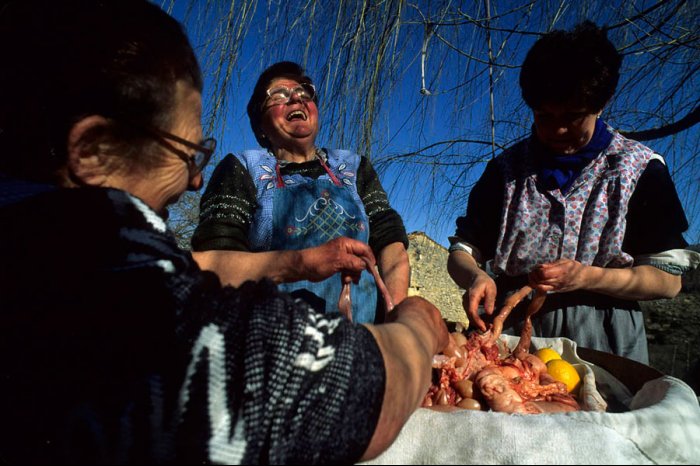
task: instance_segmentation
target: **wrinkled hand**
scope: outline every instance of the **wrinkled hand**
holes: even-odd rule
[[[299,251],[301,255],[301,272],[302,278],[314,282],[322,281],[339,272],[343,275],[343,283],[358,282],[362,271],[366,269],[367,265],[363,258],[367,259],[374,265],[376,260],[370,247],[365,243],[345,237],[338,237],[319,246]]]
[[[474,278],[470,287],[463,296],[463,306],[471,323],[475,325],[482,331],[486,331],[486,325],[479,315],[478,310],[479,304],[483,303],[484,310],[487,315],[492,315],[494,311],[495,301],[497,292],[497,288],[494,280],[485,273],[479,273]]]
[[[577,261],[570,259],[560,259],[554,262],[542,264],[537,266],[529,273],[528,278],[531,287],[537,290],[547,292],[567,292],[585,288],[585,274],[586,266]]]
[[[439,310],[430,302],[421,297],[413,296],[405,299],[400,303],[394,307],[393,311],[387,314],[385,323],[391,323],[395,322],[407,324],[417,332],[432,336],[434,345],[431,355],[441,353],[449,345],[452,340],[448,330]],[[427,342],[429,338],[421,338]]]

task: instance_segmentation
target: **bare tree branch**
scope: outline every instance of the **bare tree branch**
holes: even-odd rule
[[[633,131],[620,131],[621,134],[629,138],[640,141],[647,141],[667,137],[688,129],[700,122],[700,106],[696,106],[695,109],[679,120],[675,122],[659,127],[647,130]]]
[[[586,18],[607,27],[608,34],[624,57],[621,80],[614,98],[606,108],[606,120],[634,139],[654,142],[654,149],[664,155],[682,194],[687,216],[695,226],[700,242],[700,132],[696,130],[700,81],[700,2],[683,0],[626,0],[610,4],[610,0],[490,0],[322,0],[160,0],[194,32],[194,42],[208,78],[205,107],[207,125],[215,125],[222,134],[227,121],[247,129],[244,107],[253,82],[235,82],[235,77],[249,79],[277,60],[293,60],[301,63],[319,86],[321,126],[320,145],[350,149],[370,157],[392,195],[450,222],[457,206],[463,206],[471,187],[496,147],[499,151],[530,134],[533,117],[519,94],[518,73],[526,52],[539,36],[553,29],[567,29]],[[196,223],[196,196],[173,209],[171,221],[185,237],[192,228],[185,223]],[[230,141],[224,152],[248,149],[238,140]],[[400,212],[410,220],[410,212]]]

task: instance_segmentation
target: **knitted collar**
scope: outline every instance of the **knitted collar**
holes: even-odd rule
[[[316,160],[320,160],[323,164],[328,162],[328,157],[325,149],[320,148],[316,147],[315,152],[315,159],[310,160],[305,162],[292,162],[284,160],[278,160],[279,166],[283,168],[288,165],[293,164],[301,165],[307,163],[312,162]],[[268,149],[268,153],[270,153],[274,158],[274,153]]]

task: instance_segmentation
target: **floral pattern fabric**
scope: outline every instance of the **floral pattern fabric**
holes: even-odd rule
[[[640,176],[651,159],[658,156],[651,149],[616,132],[609,147],[587,166],[565,196],[557,189],[548,191],[540,187],[527,140],[522,142],[496,159],[500,165],[505,177],[504,206],[496,252],[492,266],[495,273],[504,273],[511,276],[524,275],[537,265],[563,258],[575,259],[583,264],[604,267],[627,267],[632,265],[633,258],[622,250],[628,204]]]

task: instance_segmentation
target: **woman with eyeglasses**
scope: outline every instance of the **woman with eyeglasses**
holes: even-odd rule
[[[603,30],[591,22],[584,22],[571,31],[553,31],[541,37],[527,54],[520,75],[522,95],[533,114],[532,136],[518,143],[488,163],[482,176],[471,191],[465,217],[458,217],[456,234],[451,240],[448,270],[457,284],[467,290],[463,302],[473,326],[485,330],[484,316],[479,314],[479,304],[489,316],[509,294],[527,284],[547,294],[543,307],[533,318],[535,337],[568,337],[582,346],[649,363],[644,320],[638,301],[674,297],[681,288],[681,273],[698,263],[698,258],[688,249],[682,233],[689,227],[670,175],[662,157],[649,148],[620,134],[599,118],[616,90],[622,58]],[[519,335],[525,309],[521,305],[506,322],[504,332]],[[485,271],[487,262],[493,274]]]
[[[409,266],[406,250],[408,242],[402,220],[389,204],[387,197],[369,160],[350,151],[321,148],[315,141],[319,130],[318,95],[312,82],[297,63],[279,62],[266,69],[258,79],[247,108],[253,133],[263,148],[226,156],[216,169],[201,200],[200,223],[192,239],[192,247],[201,266],[218,272],[227,281],[234,284],[265,277],[272,278],[293,295],[302,298],[318,310],[336,313],[342,284],[340,275],[357,277],[357,270],[349,269],[345,264],[368,252],[367,243],[376,256],[380,272],[395,304],[401,302],[407,295]],[[351,294],[353,321],[372,322],[383,317],[382,307],[377,318],[377,288],[370,273],[362,273]]]
[[[353,463],[376,456],[390,445],[429,387],[432,355],[445,348],[448,333],[436,307],[417,297],[404,300],[391,314],[393,325],[356,325],[339,316],[321,314],[277,289],[270,280],[225,287],[214,273],[201,270],[189,252],[179,249],[163,218],[167,206],[187,190],[202,187],[202,169],[214,151],[214,140],[202,138],[201,111],[202,74],[189,41],[179,24],[151,2],[135,0],[19,0],[0,7],[0,62],[11,64],[12,72],[0,73],[0,363],[0,462],[11,464],[302,464]],[[373,264],[372,251],[362,251]]]

